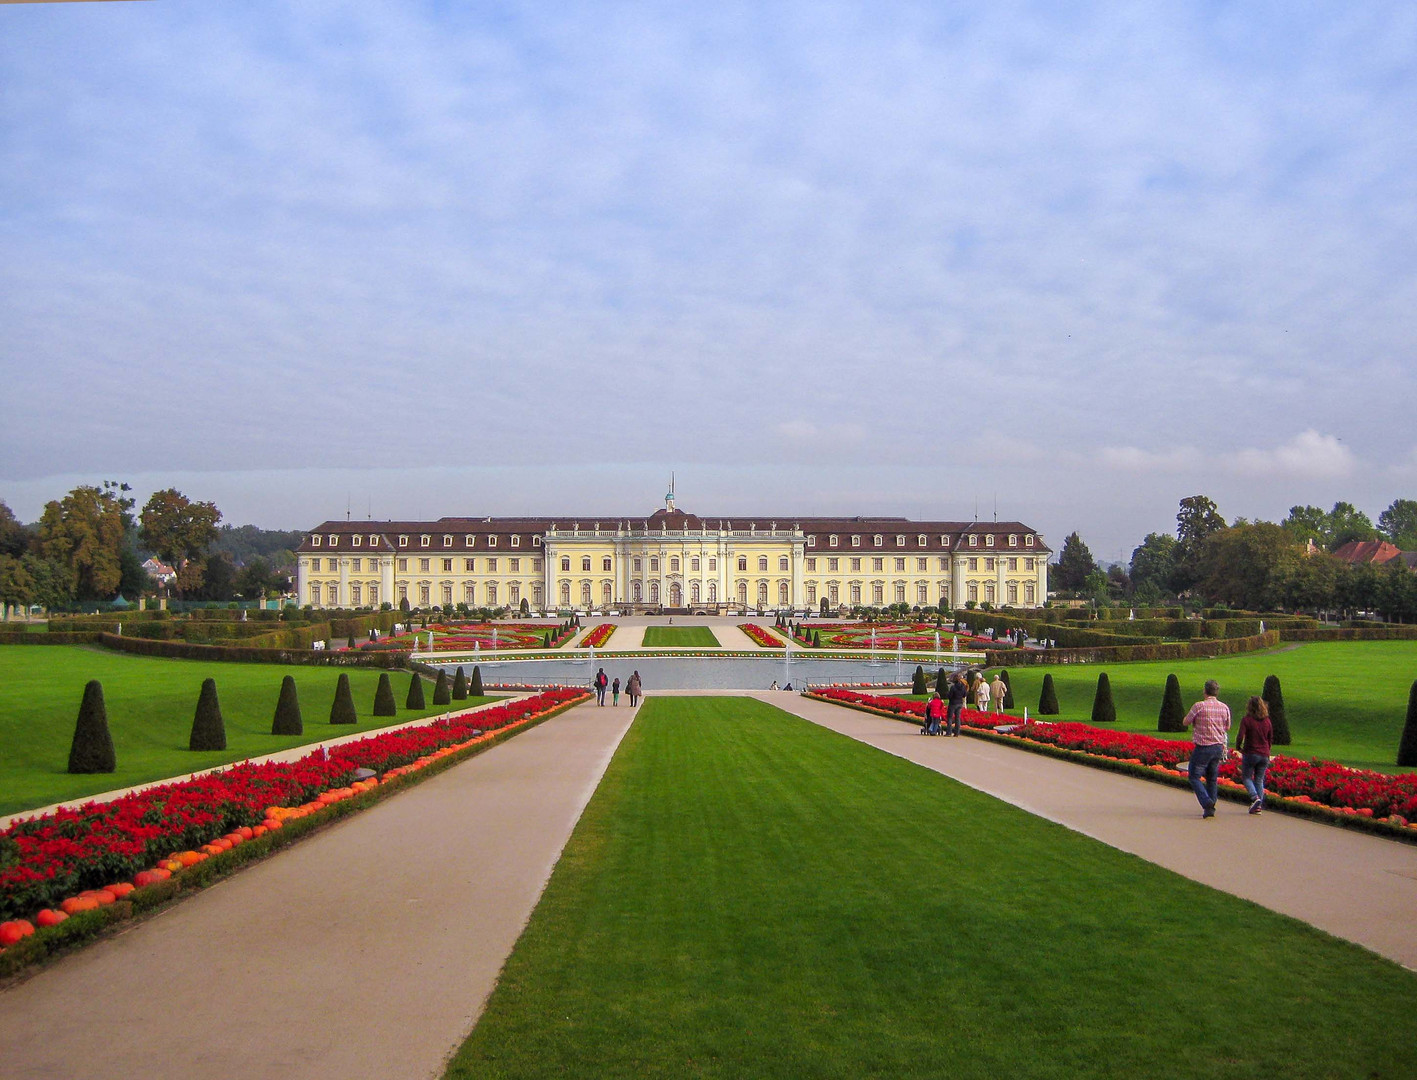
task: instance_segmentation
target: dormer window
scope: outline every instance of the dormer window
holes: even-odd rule
[[[361,546],[362,542],[362,537],[356,534],[352,538],[351,545],[356,547]]]
[[[370,535],[368,539],[368,543],[370,547],[375,547],[379,546],[379,537],[376,535]]]
[[[906,537],[903,535],[896,535],[896,543],[897,547],[902,547],[906,546]]]
[[[1030,547],[1034,546],[1034,536],[1030,534],[1025,536],[1025,546]]]
[[[541,536],[535,534],[532,539],[533,546],[542,546],[543,541]]]
[[[1014,547],[1018,546],[1018,538],[1016,534],[1010,534],[1008,538],[1008,543],[1010,547]]]
[[[814,548],[816,545],[816,536],[808,536],[806,539],[806,546]]]
[[[946,547],[950,546],[950,537],[947,535],[942,535],[941,538],[942,546]]]
[[[320,547],[322,538],[318,535],[312,534],[310,538],[311,546],[314,547]]]
[[[919,534],[917,538],[917,544],[921,547],[926,547],[928,543],[928,539],[926,534]]]
[[[328,546],[333,547],[337,546],[337,542],[338,538],[336,534],[330,534],[328,537]]]
[[[425,534],[421,536],[421,546],[425,548],[431,546],[431,536]]]
[[[994,547],[995,538],[993,534],[987,534],[985,538],[985,543],[987,547]]]
[[[471,534],[465,535],[465,544],[469,549],[474,547],[475,543],[475,535]]]
[[[978,544],[978,536],[975,534],[969,534],[969,547],[976,547]]]
[[[453,546],[454,539],[452,535],[445,535],[443,537],[443,542],[445,549]]]
[[[829,536],[829,546],[833,548],[837,547],[839,543],[839,539],[838,536],[833,534]]]
[[[399,535],[398,540],[398,547],[404,547],[408,546],[409,538],[407,535]]]
[[[875,547],[879,547],[883,546],[883,538],[880,534],[876,534],[873,538],[873,542]]]
[[[851,547],[860,547],[861,538],[859,535],[853,535],[851,538]]]
[[[497,547],[497,535],[488,535],[487,542],[489,547]]]
[[[511,535],[510,546],[515,547],[520,547],[520,535]]]

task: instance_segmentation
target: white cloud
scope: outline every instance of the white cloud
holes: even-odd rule
[[[1240,450],[1233,458],[1233,469],[1243,475],[1259,477],[1289,477],[1309,479],[1336,479],[1350,476],[1355,470],[1358,461],[1352,451],[1336,436],[1323,434],[1309,428],[1286,443],[1270,449],[1248,448]]]
[[[1152,451],[1133,446],[1103,447],[1097,456],[1104,467],[1127,473],[1182,472],[1204,463],[1202,457],[1194,447],[1184,446],[1158,451]]]

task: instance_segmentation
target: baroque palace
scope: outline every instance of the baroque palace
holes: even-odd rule
[[[1037,532],[1018,522],[920,522],[888,517],[814,518],[706,518],[676,509],[672,489],[663,507],[646,518],[449,518],[420,522],[327,521],[308,534],[296,553],[298,603],[327,607],[456,605],[520,608],[537,611],[716,612],[812,608],[819,610],[897,604],[962,607],[968,602],[1034,607],[1046,600],[1048,549]]]

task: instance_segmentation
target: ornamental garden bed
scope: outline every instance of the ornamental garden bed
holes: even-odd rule
[[[785,641],[758,624],[750,623],[738,624],[738,628],[757,644],[765,647],[777,649],[785,648]]]
[[[1417,844],[1417,773],[1386,774],[1316,759],[1308,760],[1275,754],[1266,777],[1266,809],[1272,808]],[[1191,742],[1107,729],[1084,723],[1024,721],[1005,713],[983,713],[965,708],[961,718],[962,730],[973,736],[1186,789],[1191,788],[1184,769],[1194,747]],[[806,691],[806,696],[921,725],[926,702],[836,689]],[[1239,759],[1231,756],[1221,766],[1220,793],[1231,801],[1249,802],[1240,779]]]
[[[589,698],[584,688],[549,688],[532,697],[449,717],[424,726],[377,734],[330,749],[317,750],[293,762],[242,763],[221,772],[150,788],[101,805],[92,803],[14,822],[0,836],[0,917],[9,920],[0,926],[0,977],[7,976],[61,948],[86,940],[118,921],[153,908],[291,842],[320,825],[362,808]]]
[[[953,650],[955,640],[959,648],[976,650],[980,648],[1007,649],[1008,643],[996,641],[990,637],[939,629],[931,623],[822,623],[800,624],[794,638],[798,643],[809,647],[869,650],[873,647],[872,636],[874,631],[874,648],[881,650],[896,650],[936,652],[936,632],[939,636],[939,653],[943,655]]]
[[[361,650],[401,649],[428,652],[428,633],[433,634],[433,651],[465,651],[498,649],[529,650],[559,647],[574,636],[579,629],[568,622],[549,627],[532,624],[483,622],[459,624],[434,623],[423,629],[412,630],[360,646]]]
[[[602,648],[612,635],[617,627],[611,623],[601,623],[592,629],[581,642],[582,647],[593,648]]]

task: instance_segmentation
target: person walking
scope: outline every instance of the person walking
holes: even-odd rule
[[[593,681],[598,705],[603,707],[605,695],[609,680],[603,668],[600,668],[597,673]]]
[[[1251,696],[1248,701],[1245,714],[1242,718],[1236,747],[1241,753],[1241,772],[1242,782],[1251,800],[1249,812],[1256,815],[1262,812],[1265,798],[1265,777],[1269,763],[1272,743],[1272,725],[1269,717],[1267,704],[1261,697]]]
[[[948,704],[946,722],[946,735],[958,737],[960,733],[961,716],[964,705],[968,698],[968,688],[962,674],[956,673],[949,687]]]
[[[626,683],[626,690],[629,700],[630,707],[635,707],[638,703],[641,696],[641,677],[636,669]]]
[[[612,694],[612,706],[618,706],[618,699],[621,687],[621,681],[618,676],[613,679],[611,690]]]
[[[977,710],[982,713],[988,711],[991,698],[991,686],[981,672],[975,690]]]
[[[941,733],[941,724],[946,712],[946,706],[938,690],[931,697],[926,704],[925,713],[926,724],[921,730],[921,734],[936,736]]]
[[[1231,715],[1229,707],[1218,699],[1219,685],[1214,679],[1205,682],[1203,699],[1193,705],[1183,720],[1183,726],[1193,728],[1194,749],[1189,762],[1188,777],[1206,819],[1214,817],[1218,800],[1218,778],[1220,766],[1227,752]]]
[[[1002,678],[1002,674],[998,673],[990,685],[992,711],[1001,712],[1004,706],[1004,700],[1008,689]]]

